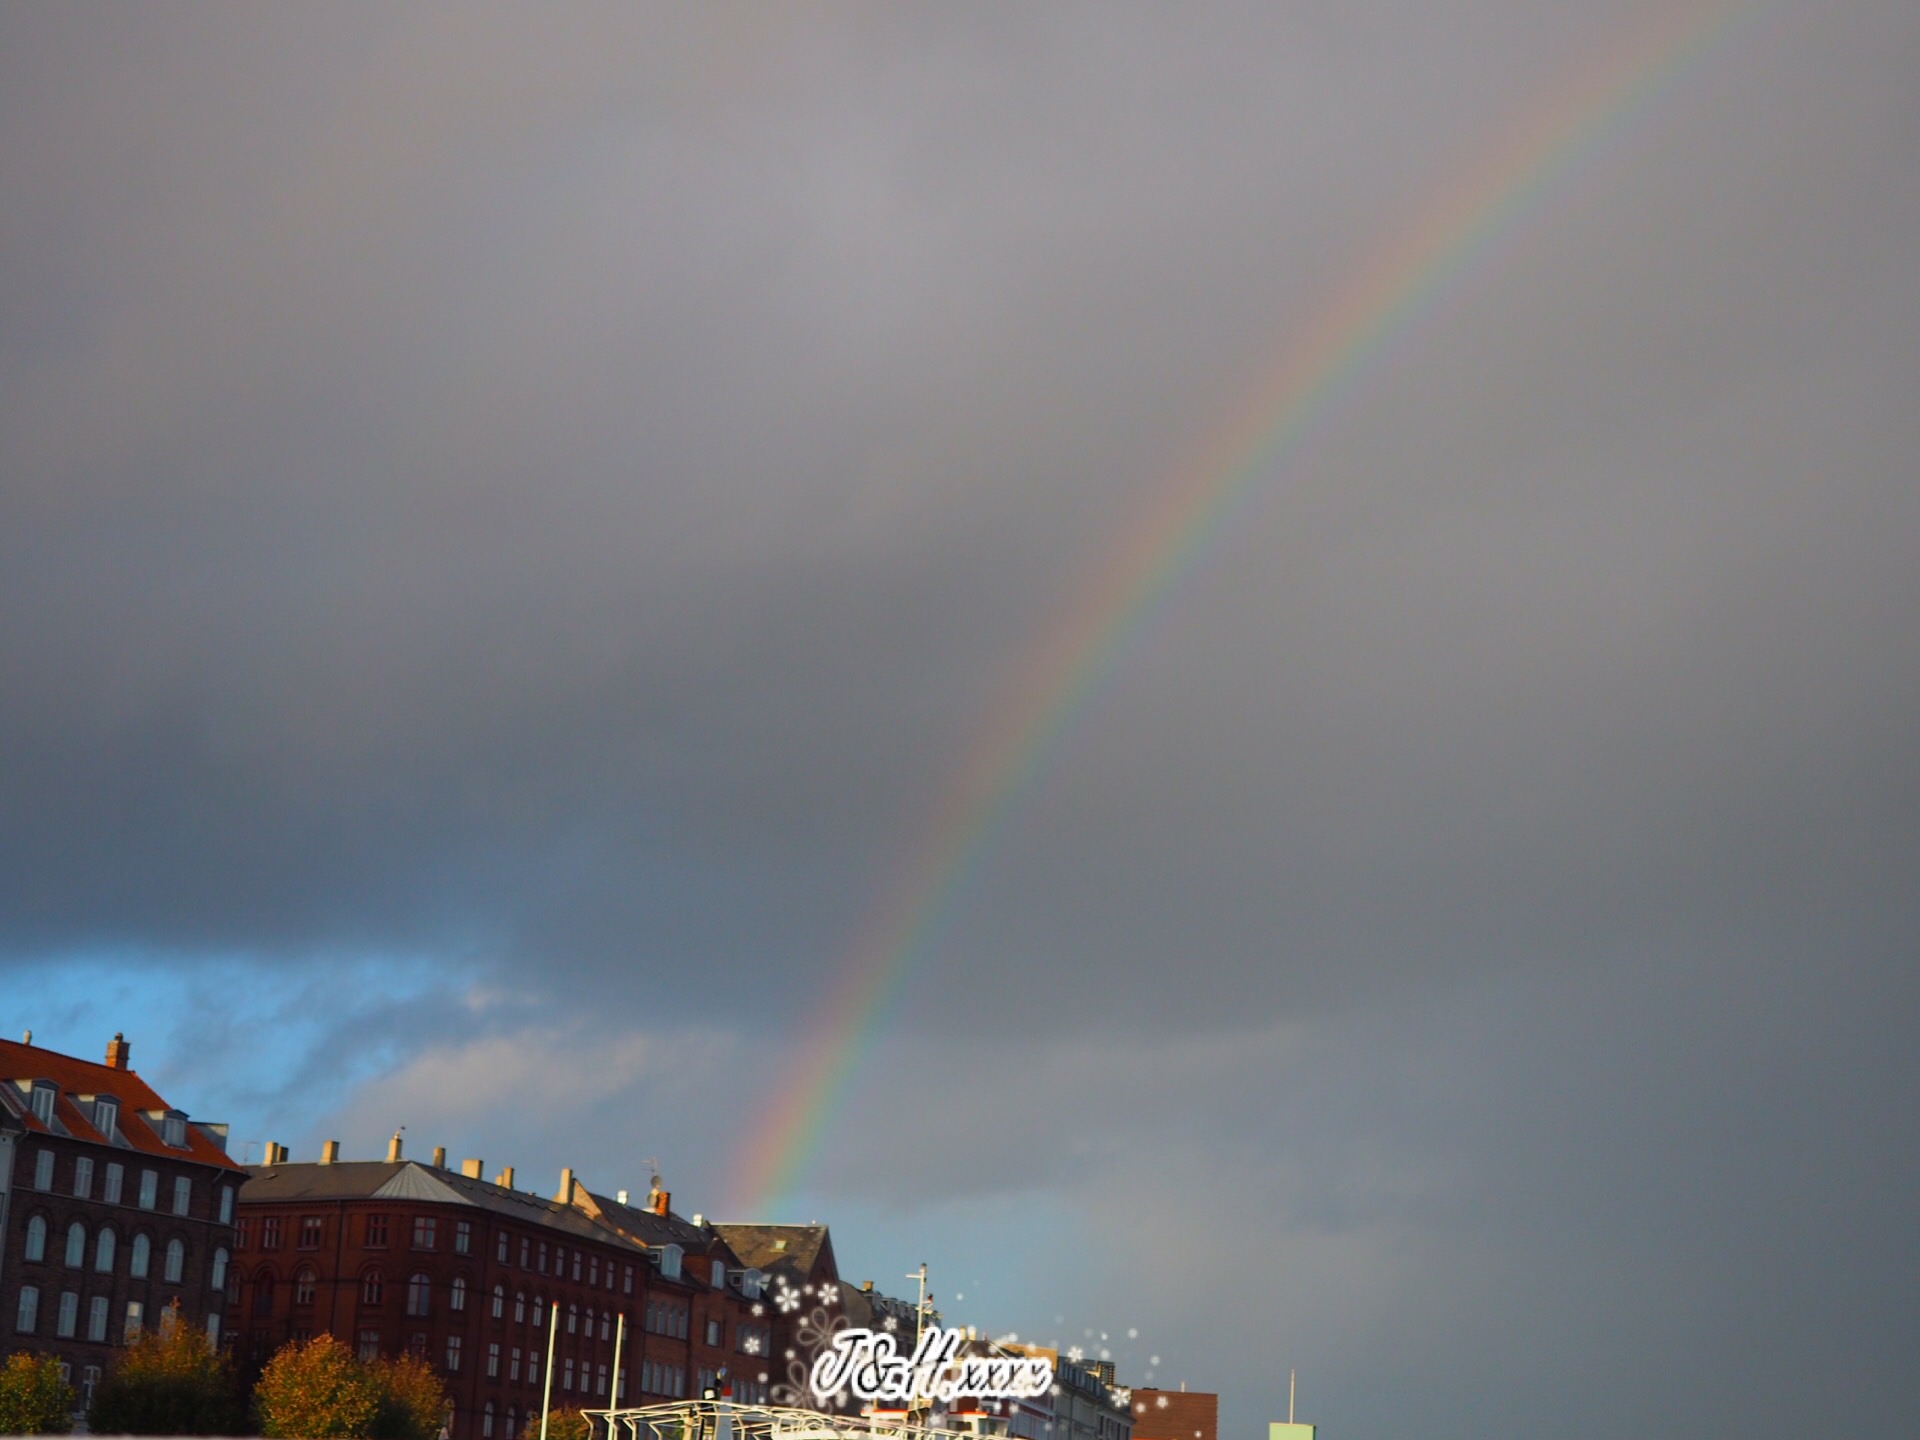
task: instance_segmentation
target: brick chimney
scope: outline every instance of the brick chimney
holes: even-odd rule
[[[569,1167],[562,1169],[559,1188],[554,1198],[556,1202],[563,1204],[570,1205],[574,1203],[575,1179],[573,1170]]]
[[[328,1140],[323,1142],[321,1149],[320,1163],[329,1165],[338,1163],[339,1153],[339,1142],[335,1140]]]
[[[665,1216],[669,1215],[670,1192],[656,1187],[650,1192],[649,1199],[653,1213],[659,1216]]]
[[[447,1153],[444,1146],[435,1146],[432,1153],[432,1168],[444,1170],[446,1166],[446,1159]]]
[[[129,1069],[130,1044],[125,1041],[122,1032],[116,1032],[106,1048],[105,1063],[108,1067],[123,1071]]]
[[[483,1178],[484,1160],[477,1158],[466,1158],[461,1163],[461,1174],[466,1177],[478,1180]]]
[[[510,1189],[514,1188],[515,1176],[515,1167],[508,1166],[503,1168],[496,1177],[495,1184],[503,1188]]]
[[[391,1163],[400,1161],[403,1157],[402,1153],[403,1147],[401,1130],[397,1129],[390,1141],[386,1160]]]

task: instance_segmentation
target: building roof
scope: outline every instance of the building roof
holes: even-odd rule
[[[724,1243],[711,1227],[695,1226],[691,1221],[670,1212],[664,1215],[653,1210],[622,1203],[617,1199],[589,1191],[584,1186],[579,1189],[588,1202],[585,1212],[595,1215],[606,1225],[632,1241],[650,1247],[674,1243],[690,1253],[702,1253],[717,1243],[724,1247]]]
[[[289,1163],[248,1167],[249,1178],[241,1192],[240,1201],[250,1204],[316,1200],[376,1199],[447,1204],[477,1208],[514,1221],[561,1231],[580,1238],[620,1244],[624,1238],[574,1206],[405,1159],[397,1161],[357,1161]]]
[[[22,1042],[0,1040],[0,1101],[28,1133],[59,1135],[120,1149],[235,1171],[241,1169],[223,1149],[224,1128],[188,1121],[184,1147],[166,1145],[158,1125],[166,1112],[185,1113],[170,1105],[131,1069],[87,1061]],[[76,1097],[110,1096],[120,1103],[111,1137],[96,1129],[92,1112],[76,1102]],[[28,1095],[34,1080],[50,1081],[57,1089],[51,1125],[33,1113]]]
[[[714,1222],[712,1227],[746,1266],[765,1271],[791,1268],[803,1277],[812,1278],[824,1262],[826,1272],[837,1280],[838,1274],[827,1225],[742,1224]]]

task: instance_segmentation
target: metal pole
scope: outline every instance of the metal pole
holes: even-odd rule
[[[1291,1426],[1294,1421],[1295,1375],[1296,1371],[1290,1367],[1289,1396],[1289,1417],[1288,1422]]]
[[[618,1315],[613,1356],[613,1365],[609,1396],[609,1409],[618,1409],[621,1391],[620,1376],[620,1362],[624,1333],[625,1316],[623,1312]],[[609,1440],[613,1440],[611,1424]]]
[[[558,1303],[549,1304],[548,1313],[549,1340],[547,1350],[546,1371],[543,1381],[543,1404],[540,1429],[540,1440],[548,1440],[548,1430],[555,1342],[557,1337],[557,1319]]]

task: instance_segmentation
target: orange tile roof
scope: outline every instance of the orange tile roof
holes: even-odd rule
[[[185,1149],[167,1146],[142,1112],[174,1109],[134,1071],[86,1061],[20,1042],[0,1040],[0,1082],[49,1080],[59,1088],[54,1114],[61,1127],[74,1138],[101,1144],[113,1144],[92,1125],[91,1117],[72,1100],[75,1095],[107,1094],[120,1101],[117,1148],[235,1170],[241,1168],[192,1123],[187,1124]],[[6,1093],[13,1109],[29,1133],[55,1133],[35,1116],[22,1094],[11,1085],[0,1083],[0,1092]]]

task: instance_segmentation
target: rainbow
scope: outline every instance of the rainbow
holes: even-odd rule
[[[783,1085],[737,1152],[728,1190],[734,1214],[771,1218],[803,1173],[889,1014],[986,851],[1130,641],[1140,634],[1233,517],[1354,394],[1358,380],[1551,197],[1566,186],[1724,33],[1744,7],[1720,3],[1662,12],[1654,22],[1553,88],[1551,102],[1508,132],[1455,184],[1379,251],[1253,385],[1244,400],[1175,473],[1021,658],[1012,681],[973,739],[896,879],[870,913],[810,1016]]]

